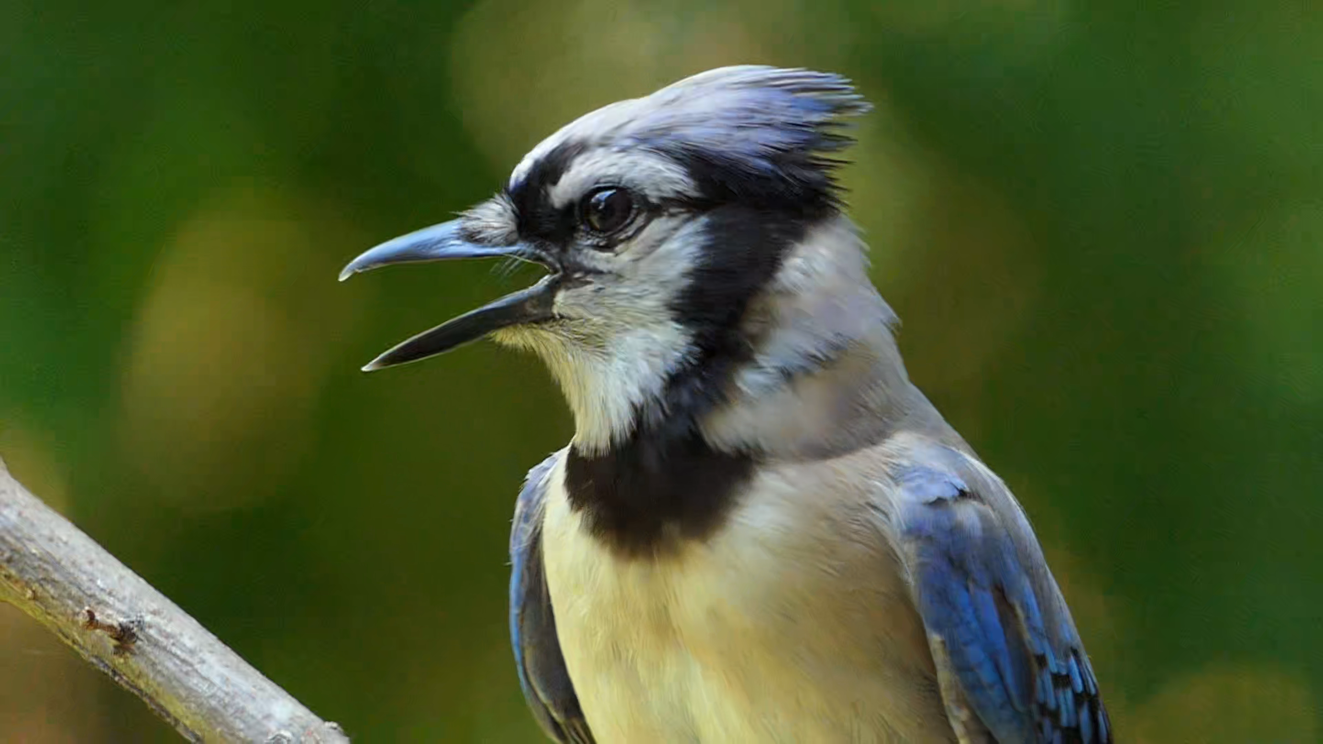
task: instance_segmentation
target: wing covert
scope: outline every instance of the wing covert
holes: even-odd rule
[[[584,716],[563,658],[556,630],[554,613],[546,583],[542,557],[541,522],[550,474],[558,456],[553,455],[531,470],[517,500],[510,541],[512,569],[510,585],[510,630],[519,679],[524,695],[538,723],[550,738],[562,744],[594,744],[594,739]]]
[[[999,480],[974,468],[908,465],[894,473],[900,490],[898,522],[910,568],[916,605],[926,627],[948,714],[962,742],[989,739],[1000,744],[1042,743],[1110,744],[1113,735],[1092,669],[1074,624],[1024,517]]]

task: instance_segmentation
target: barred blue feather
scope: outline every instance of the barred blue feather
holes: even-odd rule
[[[919,611],[930,636],[939,671],[945,666],[951,670],[964,701],[948,701],[948,706],[967,704],[998,743],[1039,743],[1109,744],[1112,733],[1092,669],[1068,612],[1044,613],[1039,592],[1056,590],[1054,586],[1035,586],[1020,559],[1020,549],[973,489],[955,473],[917,464],[904,469],[897,477],[913,504],[903,520],[904,536],[913,550],[915,593]]]

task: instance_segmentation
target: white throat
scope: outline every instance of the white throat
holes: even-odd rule
[[[640,408],[646,403],[660,398],[670,372],[679,366],[690,352],[688,333],[677,323],[669,322],[614,333],[609,341],[594,342],[583,339],[570,339],[544,332],[505,333],[498,341],[532,350],[544,360],[561,388],[574,417],[576,429],[573,440],[576,450],[586,455],[603,454],[628,437],[635,429]]]

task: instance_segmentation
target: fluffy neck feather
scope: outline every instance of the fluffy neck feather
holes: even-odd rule
[[[788,257],[772,285],[760,296],[745,318],[745,329],[758,349],[752,361],[741,368],[727,393],[726,403],[703,419],[703,434],[717,448],[752,450],[772,458],[802,459],[833,456],[878,442],[904,421],[909,426],[945,435],[946,426],[931,404],[909,380],[891,331],[898,319],[868,279],[865,246],[849,220],[841,216],[811,231]]]

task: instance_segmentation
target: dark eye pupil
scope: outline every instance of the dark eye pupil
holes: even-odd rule
[[[632,215],[634,206],[632,199],[626,190],[611,188],[598,191],[589,196],[585,211],[585,220],[591,229],[600,233],[608,233],[623,227]]]

